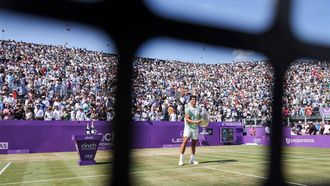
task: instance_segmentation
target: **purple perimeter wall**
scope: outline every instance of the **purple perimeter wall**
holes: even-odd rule
[[[72,135],[84,134],[85,130],[86,122],[54,121],[32,121],[2,120],[0,123],[0,154],[11,152],[56,152],[75,151],[75,147],[72,141]],[[167,146],[178,146],[182,143],[183,122],[135,122],[132,124],[134,133],[133,140],[133,148],[157,148]],[[234,128],[235,134],[235,139],[234,144],[256,143],[260,145],[268,145],[270,137],[265,133],[264,128],[260,128],[256,127],[256,136],[251,136],[249,132],[251,128],[246,128],[247,135],[243,136],[240,123],[209,123],[208,131],[212,131],[212,135],[205,135],[207,145],[222,145],[220,130],[221,127],[230,127]],[[284,128],[283,145],[293,146],[314,147],[323,147],[330,148],[329,136],[311,136],[307,135],[299,136],[290,136],[290,128]],[[103,138],[98,149],[111,149],[112,145],[112,126],[111,122],[103,122],[99,121],[94,123],[98,134],[103,135]]]
[[[54,121],[32,121],[2,120],[0,123],[0,153],[15,152],[56,152],[75,151],[75,147],[72,141],[72,135],[84,134],[87,122]],[[167,146],[177,146],[182,142],[183,122],[134,122],[134,124],[132,123],[134,133],[133,140],[133,148],[153,148]],[[99,134],[104,136],[99,146],[99,149],[111,149],[112,145],[112,126],[111,122],[103,122],[99,121],[94,123],[98,135]],[[212,135],[205,135],[208,145],[221,145],[220,137],[220,126],[226,126],[235,128],[239,127],[240,123],[210,123],[208,129],[212,131]],[[234,144],[242,144],[242,134],[238,134],[238,137]]]

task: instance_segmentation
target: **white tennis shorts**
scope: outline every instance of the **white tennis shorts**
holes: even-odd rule
[[[187,137],[193,140],[198,140],[199,135],[198,130],[199,130],[198,127],[194,129],[190,128],[189,126],[185,125],[184,130],[183,136],[186,137]]]

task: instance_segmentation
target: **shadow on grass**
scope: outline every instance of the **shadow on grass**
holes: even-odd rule
[[[200,162],[200,164],[211,163],[225,163],[234,162],[238,162],[238,160],[213,160],[211,161],[204,161]]]
[[[111,161],[107,162],[96,162],[96,165],[109,164],[113,164],[113,162],[109,162]]]

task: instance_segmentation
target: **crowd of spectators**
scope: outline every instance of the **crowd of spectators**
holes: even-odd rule
[[[118,56],[106,53],[77,48],[67,48],[63,46],[43,45],[12,41],[0,41],[0,119],[70,120],[74,121],[93,120],[112,120],[114,116],[115,93]],[[134,61],[133,102],[132,114],[135,121],[184,121],[184,109],[191,94],[196,94],[198,98],[197,105],[207,109],[210,115],[210,121],[239,121],[243,119],[259,118],[264,124],[270,120],[273,82],[273,73],[272,66],[267,61],[248,61],[223,64],[206,64],[136,57]],[[297,62],[292,65],[285,77],[285,91],[283,101],[283,113],[285,117],[317,116],[319,107],[330,107],[330,74],[329,64],[325,62]]]
[[[319,109],[323,107],[330,107],[330,64],[324,61],[325,62],[318,61],[311,63],[304,61],[305,62],[296,63],[289,69],[286,76],[285,91],[283,105],[283,113],[284,117],[302,117],[319,116]]]
[[[145,121],[150,120],[157,121],[161,120],[178,121],[182,121],[184,116],[184,109],[191,94],[197,94],[198,98],[198,105],[207,109],[210,114],[210,121],[239,121],[246,119],[258,118],[261,122],[260,124],[265,124],[269,123],[272,111],[271,106],[273,82],[273,71],[271,65],[264,61],[258,61],[238,62],[226,64],[200,64],[175,61],[169,61],[156,59],[136,58],[135,63],[136,77],[134,83],[134,120],[140,120]],[[304,61],[297,61],[291,67],[286,75],[285,84],[285,91],[283,101],[283,113],[284,117],[292,117],[319,116],[319,107],[330,107],[330,67],[328,62]]]
[[[63,46],[43,45],[12,41],[0,41],[0,119],[9,120],[9,119],[44,120],[69,120],[73,121],[96,120],[112,120],[114,113],[113,109],[117,67],[118,57],[114,55],[77,48],[67,48]]]
[[[269,63],[261,61],[245,62],[241,62],[226,64],[200,64],[176,61],[169,61],[154,59],[136,58],[135,63],[136,77],[134,81],[134,120],[140,120],[145,121],[149,120],[156,121],[162,120],[177,121],[182,121],[184,117],[184,109],[191,94],[196,94],[198,98],[197,104],[207,109],[210,115],[210,121],[239,120],[243,118],[252,118],[256,117],[261,118],[265,121],[269,120],[271,113],[271,107],[273,80],[272,69]]]
[[[330,125],[329,121],[321,121],[315,120],[317,121],[306,121],[304,122],[300,121],[291,123],[289,126],[291,129],[291,135],[330,135]]]

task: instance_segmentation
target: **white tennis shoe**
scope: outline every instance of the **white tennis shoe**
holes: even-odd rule
[[[189,163],[191,164],[195,164],[195,165],[199,164],[199,162],[195,160],[190,160]]]
[[[180,159],[178,165],[180,166],[184,165],[183,160]]]

